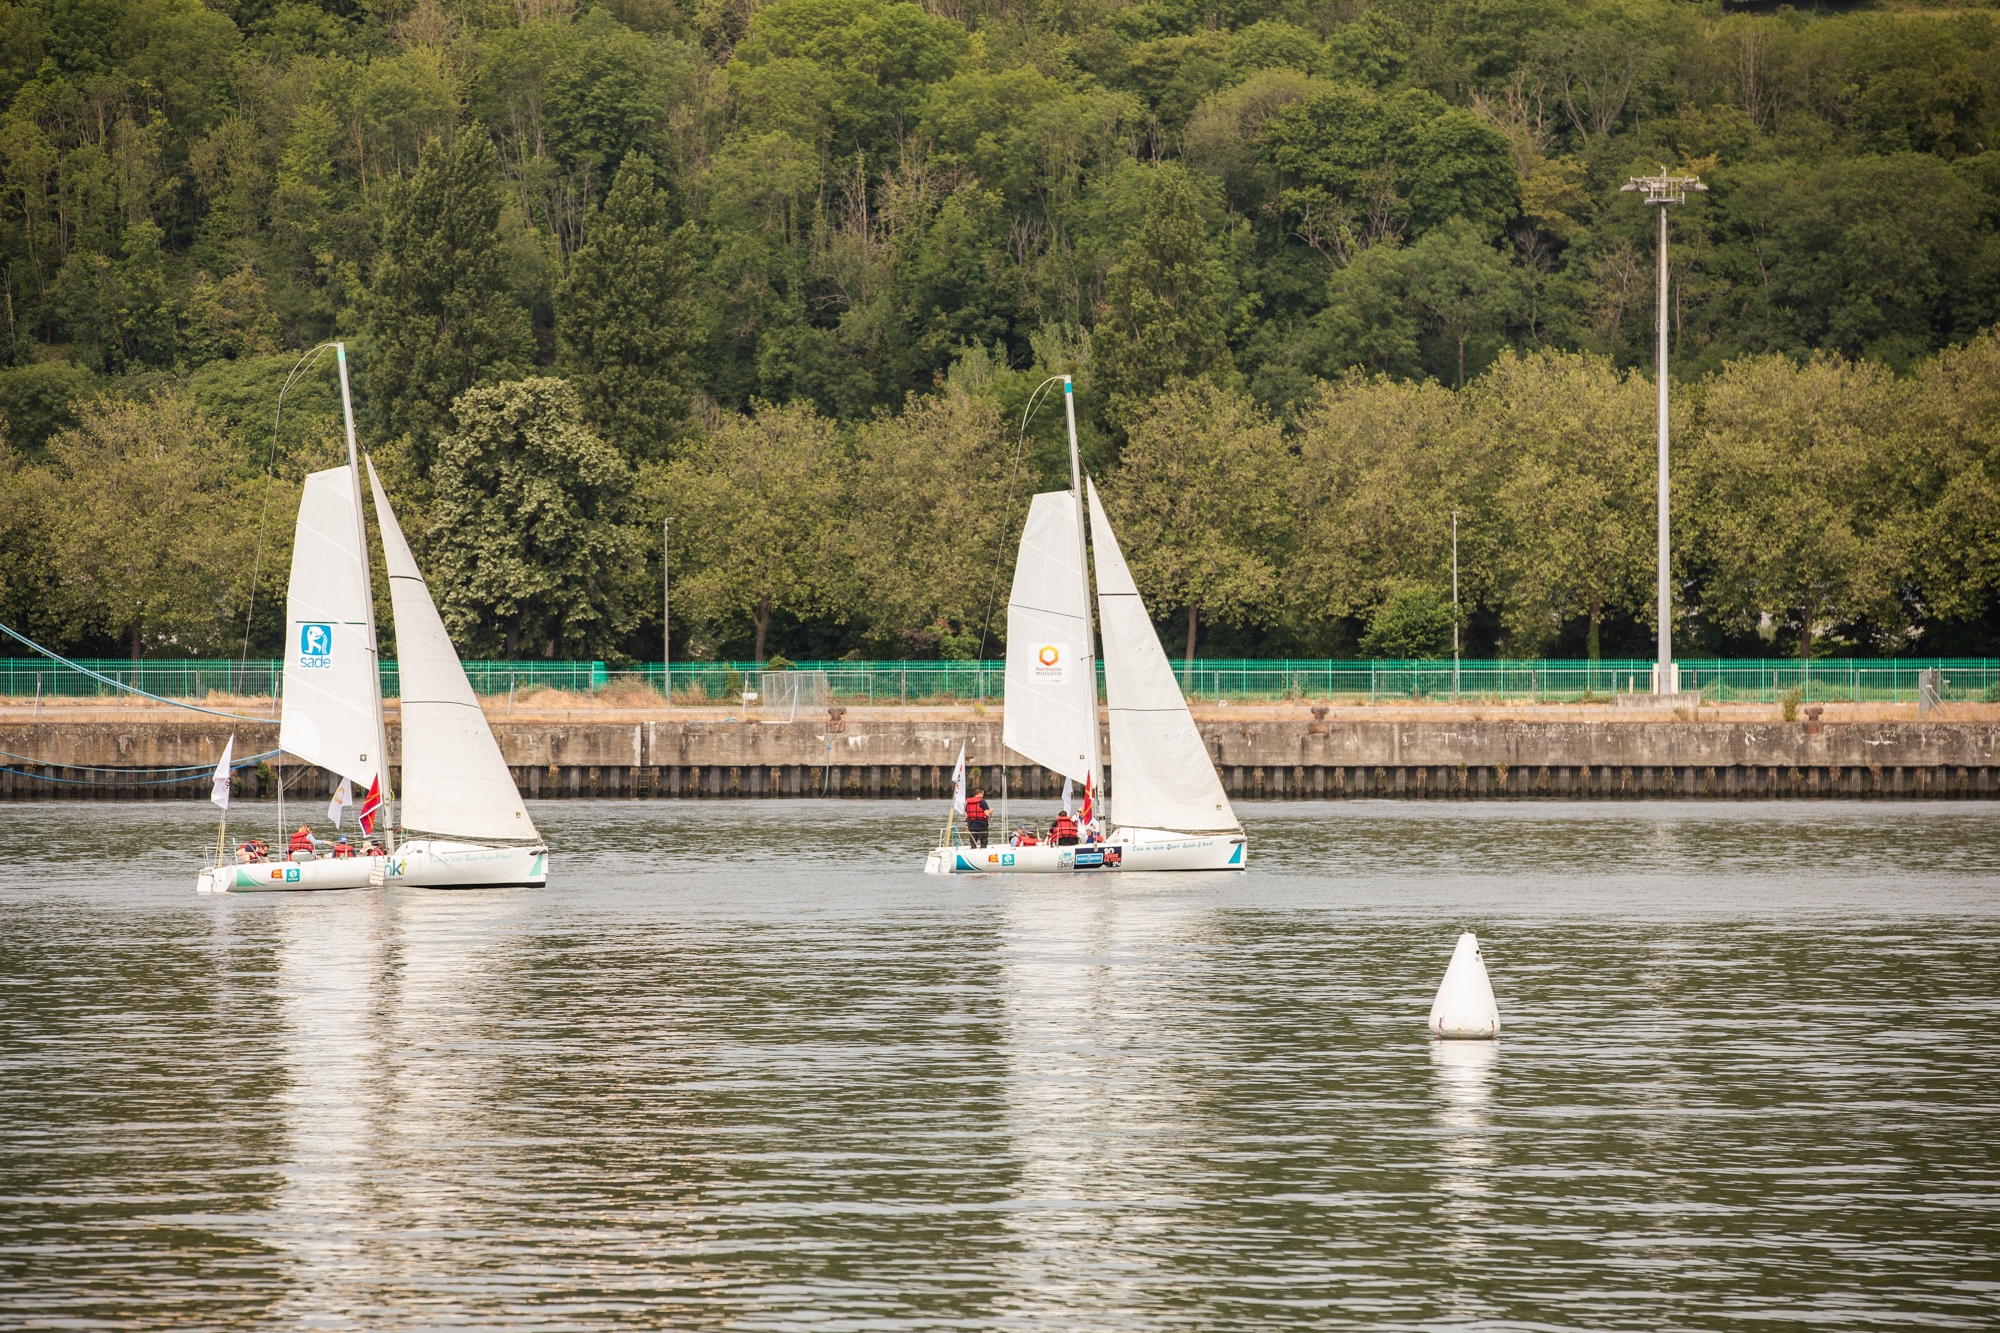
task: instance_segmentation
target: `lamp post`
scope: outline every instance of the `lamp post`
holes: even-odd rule
[[[660,693],[666,696],[668,711],[674,710],[674,635],[672,631],[672,613],[674,609],[674,586],[669,565],[674,555],[674,520],[667,518],[660,523]]]
[[[1653,692],[1658,695],[1676,693],[1672,664],[1669,573],[1669,495],[1668,312],[1668,228],[1667,205],[1685,202],[1687,190],[1707,191],[1697,177],[1669,175],[1663,166],[1657,177],[1630,178],[1620,192],[1644,191],[1646,204],[1659,206],[1658,274],[1657,381],[1658,400],[1657,481],[1658,640]]]
[[[1453,628],[1453,647],[1454,655],[1453,700],[1457,702],[1460,690],[1460,659],[1458,511],[1452,511],[1453,593],[1454,623]]]

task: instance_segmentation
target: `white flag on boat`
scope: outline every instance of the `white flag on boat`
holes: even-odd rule
[[[231,764],[234,738],[232,733],[213,774],[211,801],[226,812],[230,802],[232,773]]]
[[[351,783],[344,776],[339,783],[332,797],[328,810],[328,817],[334,824],[337,830],[341,825],[344,811],[352,799]]]
[[[1065,775],[1061,796],[1061,807],[1063,814],[1075,817],[1072,805],[1072,780]]]
[[[966,798],[966,772],[965,751],[962,743],[961,750],[953,774],[954,789],[953,798],[953,810],[960,814],[964,814]]]

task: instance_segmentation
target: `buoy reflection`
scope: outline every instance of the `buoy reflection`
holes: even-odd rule
[[[1438,1100],[1435,1121],[1444,1132],[1439,1136],[1440,1171],[1434,1188],[1441,1194],[1440,1219],[1445,1225],[1444,1249],[1464,1254],[1486,1248],[1488,1199],[1492,1191],[1490,1176],[1496,1162],[1490,1139],[1489,1104],[1498,1063],[1499,1045],[1491,1041],[1434,1040],[1430,1044],[1430,1056]]]

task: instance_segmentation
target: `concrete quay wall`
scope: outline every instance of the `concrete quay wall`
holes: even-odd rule
[[[1235,799],[1441,798],[2000,797],[2000,723],[1982,722],[1647,722],[1222,720],[1199,724],[1224,785]],[[1062,780],[1003,748],[998,719],[970,720],[864,719],[834,730],[825,721],[782,723],[688,720],[495,721],[494,729],[521,791],[532,797],[586,796],[651,798],[843,796],[937,798],[945,794],[961,743],[976,781],[997,792],[1004,766],[1010,793],[1026,798],[1055,796]],[[207,797],[209,773],[232,729],[228,723],[91,720],[0,724],[1,798],[185,799]],[[274,760],[239,774],[239,795],[269,796],[281,775],[288,795],[315,796],[330,792],[334,779],[320,769]],[[275,724],[236,724],[238,756],[276,749]],[[400,763],[400,737],[391,723],[392,763]]]

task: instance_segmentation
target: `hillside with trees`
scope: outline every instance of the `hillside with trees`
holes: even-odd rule
[[[673,518],[676,656],[930,657],[990,652],[1026,493],[1066,483],[1059,401],[1018,423],[1042,379],[1074,373],[1086,452],[1171,653],[1353,656],[1389,642],[1383,608],[1433,607],[1449,586],[1451,513],[1459,513],[1467,643],[1474,656],[1651,653],[1654,212],[1618,187],[1667,165],[1711,187],[1672,212],[1669,313],[1675,387],[1676,634],[1688,655],[2000,654],[2000,154],[2000,9],[1735,10],[1678,0],[1146,0],[773,0],[769,3],[537,0],[51,0],[0,6],[0,621],[83,654],[227,655],[276,649],[298,479],[340,459],[337,388],[324,361],[274,410],[299,354],[328,338],[348,341],[363,433],[467,655],[657,659],[662,519]]]

